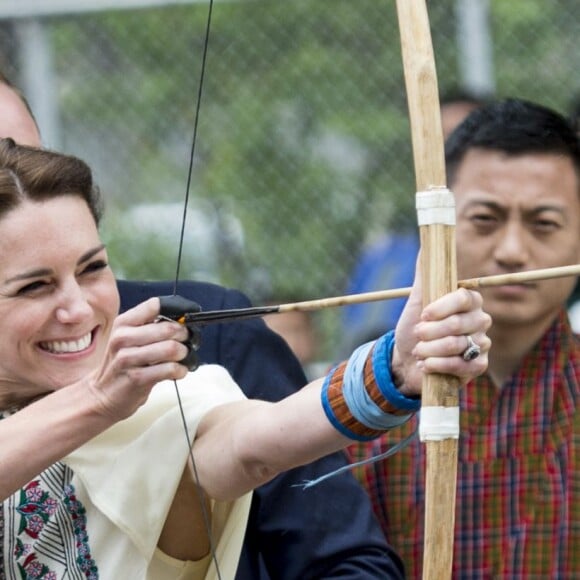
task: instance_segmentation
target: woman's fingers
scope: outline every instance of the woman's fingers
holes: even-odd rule
[[[184,377],[188,371],[187,367],[180,363],[188,354],[188,347],[183,343],[188,337],[188,329],[176,322],[163,320],[157,322],[159,311],[159,300],[155,298],[147,301],[119,316],[116,321],[110,336],[107,355],[99,373],[91,384],[91,389],[95,394],[102,412],[117,419],[127,417],[144,403],[154,385],[162,380],[176,380]]]
[[[110,343],[110,347],[114,349],[145,346],[157,342],[172,340],[180,342],[186,341],[189,335],[187,328],[183,325],[176,322],[161,320],[162,321],[142,324],[141,326],[123,325],[116,325],[111,335]]]
[[[174,339],[167,340],[158,340],[141,345],[135,346],[128,346],[117,349],[114,359],[115,365],[119,371],[161,364],[167,362],[179,362],[188,354],[188,348],[181,342]]]
[[[115,324],[124,325],[139,326],[149,322],[153,322],[159,315],[160,307],[160,303],[159,298],[151,298],[124,312],[118,315]]]
[[[117,317],[111,336],[109,346],[114,351],[125,348],[145,346],[159,342],[170,341],[184,342],[190,334],[185,326],[176,322],[168,320],[158,320],[160,304],[158,298],[152,298],[125,312]]]
[[[417,295],[413,304],[407,304],[396,330],[396,343],[393,359],[393,369],[395,377],[405,394],[420,394],[423,373],[437,373],[457,376],[463,384],[486,370],[491,342],[486,333],[491,325],[491,318],[483,309],[483,301],[479,292],[463,289],[459,289],[447,294],[420,310]],[[471,360],[465,360],[463,355],[470,344],[466,336],[470,336],[479,349],[479,355]]]
[[[491,341],[486,333],[491,325],[491,317],[484,311],[481,295],[477,292],[464,289],[460,289],[452,293],[446,295],[426,307],[422,313],[421,320],[415,327],[415,335],[418,341],[413,350],[413,355],[424,372],[433,373],[452,374],[466,381],[486,371]],[[478,356],[470,359],[463,356],[468,351],[479,351]]]
[[[458,356],[462,358],[465,352],[472,347],[466,336],[470,336],[475,346],[479,348],[479,355],[489,352],[491,345],[491,341],[485,333],[481,332],[477,332],[471,333],[467,333],[454,336],[446,336],[443,338],[424,341],[420,340],[416,345],[413,351],[413,355],[419,360],[435,357],[449,357]]]
[[[486,371],[488,364],[488,350],[480,354],[477,358],[470,361],[465,361],[462,356],[448,357],[431,357],[424,359],[418,361],[417,365],[424,373],[433,373],[457,376],[463,385]]]
[[[421,321],[427,322],[432,321],[440,321],[445,319],[454,318],[467,313],[472,313],[476,314],[482,312],[483,304],[483,300],[481,294],[477,291],[460,288],[447,294],[427,305],[423,309],[421,316]]]

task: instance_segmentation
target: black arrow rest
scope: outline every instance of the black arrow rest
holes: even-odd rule
[[[160,296],[160,314],[157,320],[169,320],[176,321],[185,326],[188,331],[188,337],[183,343],[188,349],[188,353],[185,358],[179,362],[186,366],[191,371],[195,370],[199,365],[199,360],[197,355],[201,342],[201,327],[193,321],[187,319],[189,314],[201,312],[201,306],[195,302],[178,295]]]

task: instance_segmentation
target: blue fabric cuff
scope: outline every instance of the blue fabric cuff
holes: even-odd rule
[[[345,402],[354,418],[366,427],[377,430],[385,431],[402,424],[408,419],[410,415],[396,415],[384,412],[370,397],[365,387],[364,380],[364,369],[368,356],[375,345],[374,341],[362,346],[355,350],[349,359],[344,373],[343,386],[343,394]]]
[[[377,384],[382,395],[394,406],[400,409],[412,412],[418,411],[422,405],[420,399],[410,398],[405,396],[399,392],[394,383],[391,371],[391,363],[393,351],[395,343],[395,335],[394,331],[390,331],[378,339],[373,354],[373,371]]]
[[[348,438],[351,439],[359,440],[359,436],[352,432],[339,421],[335,415],[328,399],[328,389],[330,381],[338,365],[335,365],[327,374],[323,383],[321,391],[321,401],[323,409],[327,418],[333,427],[343,435]]]

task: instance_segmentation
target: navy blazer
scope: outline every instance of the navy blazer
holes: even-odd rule
[[[343,453],[336,453],[305,466],[284,473],[255,491],[236,580],[253,580],[270,578],[274,580],[306,580],[339,578],[343,580],[400,579],[404,577],[401,560],[387,544],[376,521],[367,495],[348,471],[306,490],[293,486],[329,472],[345,464]],[[268,328],[261,319],[203,326],[199,358],[202,363],[215,363],[226,367],[247,397],[273,401],[283,398],[307,383],[300,365],[282,338]],[[195,301],[205,310],[240,308],[250,306],[250,300],[240,292],[209,283],[182,281],[178,287],[178,294]],[[118,281],[122,312],[150,297],[173,294],[173,282]]]

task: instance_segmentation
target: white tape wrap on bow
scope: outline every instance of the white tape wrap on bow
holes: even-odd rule
[[[446,439],[458,439],[460,430],[460,418],[459,407],[427,406],[422,406],[420,413],[419,436],[421,441],[440,441]]]

